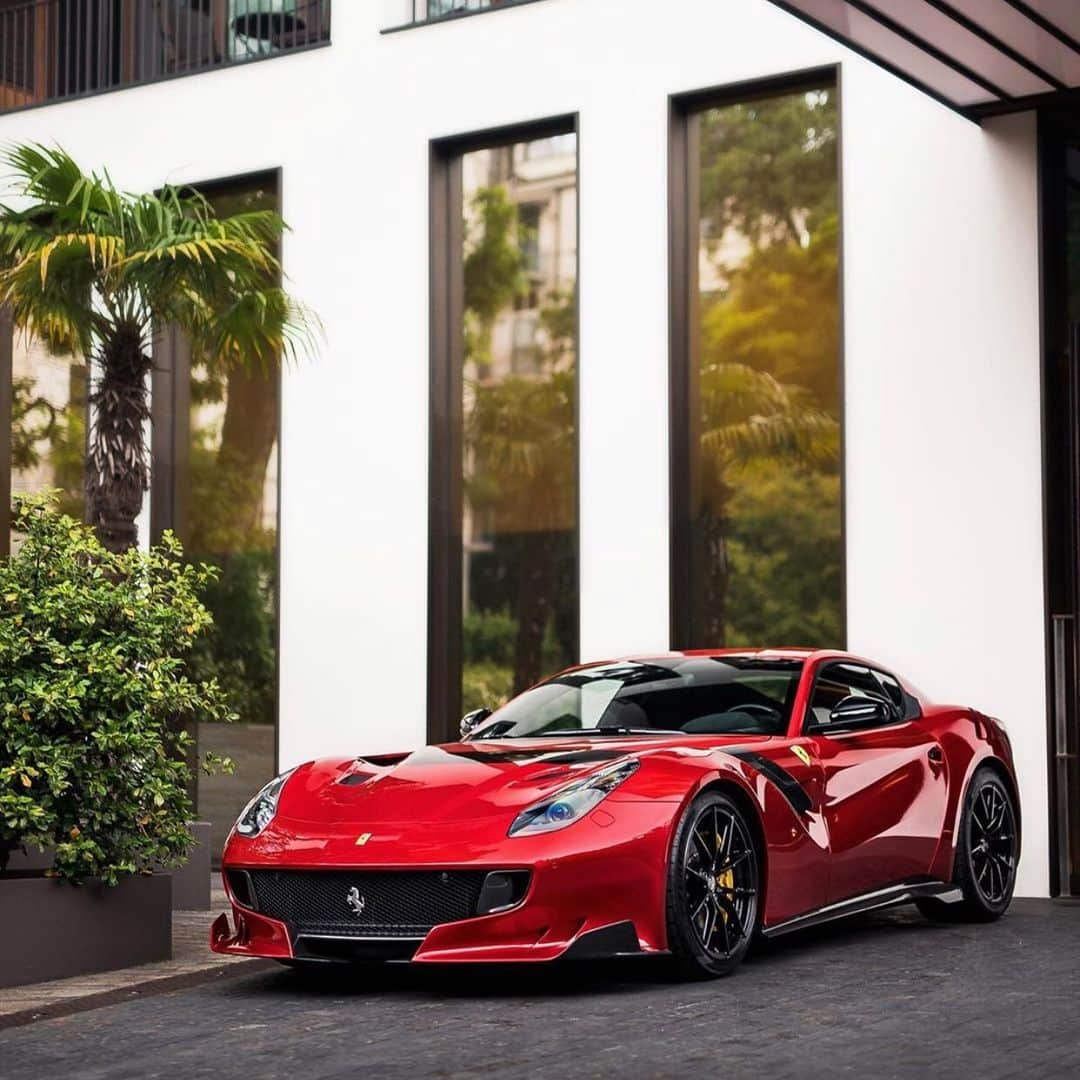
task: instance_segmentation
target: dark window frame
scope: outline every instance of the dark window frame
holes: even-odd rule
[[[577,112],[436,139],[429,143],[430,181],[429,232],[429,447],[428,602],[426,732],[429,743],[456,741],[461,713],[462,611],[463,412],[462,403],[464,348],[464,266],[462,255],[464,240],[462,158],[470,152],[571,132],[581,139]],[[575,348],[575,382],[580,389],[580,142],[577,151],[577,210]],[[578,444],[574,533],[579,594],[577,618],[579,643],[581,614],[580,597],[580,398],[577,394],[575,424]]]
[[[698,437],[697,380],[694,376],[698,363],[694,316],[698,298],[696,212],[699,196],[699,170],[692,165],[699,160],[699,126],[694,119],[706,110],[831,86],[836,94],[838,123],[837,138],[838,279],[840,454],[841,636],[835,647],[846,648],[848,635],[847,588],[847,548],[844,254],[845,219],[843,207],[843,101],[841,65],[837,64],[669,95],[668,176],[669,310],[669,532],[670,644],[672,648],[717,647],[718,643],[696,643],[692,640],[691,559],[695,445]]]
[[[153,367],[151,378],[151,435],[150,542],[157,543],[165,530],[173,530],[183,539],[186,531],[187,484],[189,479],[190,431],[190,346],[174,327],[155,328],[152,347]],[[276,713],[274,721],[274,774],[280,770],[281,712],[281,689],[282,495],[282,431],[283,365],[278,365],[277,434],[274,458],[277,480],[276,505],[277,533],[275,557],[276,588],[274,637],[275,659],[274,686]],[[211,197],[262,185],[272,188],[276,194],[279,211],[283,204],[283,168],[277,167],[200,182],[179,185]],[[192,796],[196,795],[198,775],[195,771],[192,782]]]

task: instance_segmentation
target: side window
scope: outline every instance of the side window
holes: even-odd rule
[[[872,669],[873,674],[882,686],[896,709],[898,717],[908,720],[921,716],[921,710],[917,699],[905,691],[897,679],[888,673]]]
[[[897,716],[901,715],[902,707],[883,683],[881,675],[864,666],[847,663],[834,663],[825,666],[817,675],[805,722],[825,728],[829,725],[831,712],[840,701],[849,696],[861,696],[887,703]],[[897,683],[896,690],[902,693]]]

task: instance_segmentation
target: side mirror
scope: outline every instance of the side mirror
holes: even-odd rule
[[[485,720],[492,715],[491,709],[482,707],[465,714],[462,718],[460,724],[460,735],[462,739],[466,738]]]
[[[883,701],[856,695],[852,695],[842,699],[831,711],[828,724],[820,726],[819,730],[847,730],[865,727],[870,727],[891,723],[896,718],[889,706]]]

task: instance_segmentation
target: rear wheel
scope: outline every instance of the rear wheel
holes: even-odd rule
[[[718,791],[706,791],[693,801],[677,827],[668,868],[667,924],[669,947],[680,974],[692,978],[709,978],[729,974],[743,958],[759,924],[759,861],[750,825],[743,812],[729,797]]]
[[[1018,832],[1013,798],[1008,788],[995,771],[984,766],[977,770],[971,781],[959,827],[953,881],[962,893],[962,899],[951,903],[932,898],[916,901],[920,911],[929,918],[941,921],[991,921],[1001,916],[1009,906],[1013,894],[1018,856]]]

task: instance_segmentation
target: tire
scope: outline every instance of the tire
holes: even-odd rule
[[[919,909],[928,919],[950,922],[988,922],[998,919],[1009,907],[1014,889],[1019,851],[1016,812],[1013,798],[1007,786],[993,769],[982,765],[973,776],[966,796],[958,832],[953,881],[962,894],[962,900],[949,902],[934,898],[925,898],[916,902]]]
[[[754,838],[754,831],[744,812],[726,795],[712,789],[696,797],[685,812],[676,829],[667,870],[667,932],[669,947],[677,973],[684,978],[701,979],[726,976],[741,962],[760,925],[760,861]]]

